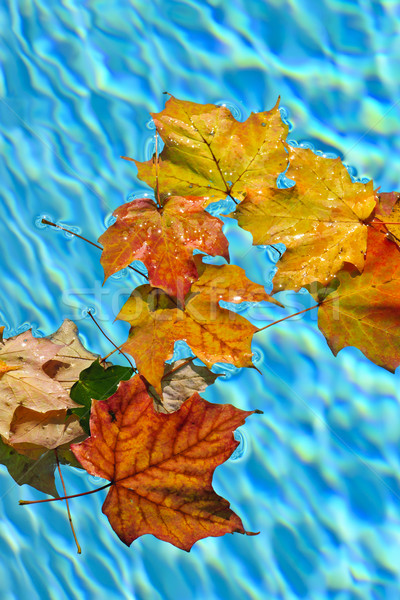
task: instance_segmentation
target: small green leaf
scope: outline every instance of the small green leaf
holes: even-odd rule
[[[84,430],[90,435],[90,428],[89,423],[92,399],[99,400],[105,400],[114,394],[117,390],[118,385],[121,380],[129,380],[133,373],[133,369],[129,367],[118,366],[111,366],[105,369],[97,359],[91,366],[81,372],[79,379],[72,387],[70,393],[71,398],[83,407],[71,409],[71,413],[73,413],[80,417],[80,423]]]

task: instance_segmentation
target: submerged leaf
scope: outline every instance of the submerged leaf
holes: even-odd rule
[[[297,183],[293,188],[281,189],[264,186],[258,190],[251,190],[232,216],[236,217],[240,226],[253,234],[253,244],[284,244],[287,250],[277,264],[278,270],[274,278],[274,292],[284,289],[297,290],[314,281],[325,283],[331,280],[346,262],[354,264],[361,273],[363,268],[367,236],[367,227],[365,223],[375,207],[375,201],[372,182],[366,184],[352,183],[350,176],[340,159],[330,159],[315,155],[310,149],[290,148],[290,165],[286,175]]]
[[[42,451],[38,456],[32,457],[20,454],[11,446],[7,444],[0,438],[0,464],[4,465],[17,484],[21,486],[26,484],[44,493],[55,497],[59,497],[55,484],[54,474],[56,467],[56,458],[53,450]],[[75,467],[81,468],[80,464],[68,448],[61,448],[58,450],[59,462],[63,464],[69,464]]]
[[[158,167],[153,159],[143,163],[134,161],[138,169],[138,177],[155,189],[157,171],[160,192],[183,196],[192,195],[205,197],[205,204],[222,199],[229,195],[240,199],[245,189],[262,185],[274,185],[279,174],[285,170],[287,163],[287,154],[283,144],[288,132],[288,126],[282,122],[278,104],[270,111],[252,113],[245,122],[238,122],[226,107],[208,104],[204,105],[180,100],[172,97],[166,103],[165,110],[152,116],[158,131],[165,145],[160,157]]]
[[[242,411],[230,405],[218,405],[209,403],[196,394],[186,401],[178,411],[168,415],[157,413],[140,377],[136,376],[129,381],[121,383],[116,394],[105,402],[97,402],[93,408],[91,419],[92,436],[80,444],[72,446],[72,450],[85,469],[92,475],[104,478],[112,483],[103,506],[103,511],[117,535],[127,546],[143,534],[151,534],[188,552],[195,542],[209,536],[219,536],[233,532],[246,533],[239,517],[230,509],[227,501],[216,494],[212,487],[213,470],[230,456],[239,443],[233,439],[233,432],[252,412]]]

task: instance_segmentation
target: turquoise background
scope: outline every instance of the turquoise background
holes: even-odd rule
[[[341,156],[355,178],[370,178],[384,191],[399,189],[400,7],[397,1],[283,0],[153,0],[141,1],[7,0],[0,4],[0,215],[2,226],[0,241],[0,317],[10,336],[31,326],[37,335],[52,333],[66,316],[76,321],[88,348],[105,355],[111,348],[86,315],[91,307],[102,325],[118,344],[126,337],[127,324],[113,324],[114,315],[138,279],[124,270],[101,288],[103,275],[97,250],[67,234],[39,224],[44,215],[95,241],[110,223],[111,211],[127,199],[143,195],[146,186],[135,178],[135,166],[119,158],[121,154],[147,160],[153,151],[154,133],[148,112],[163,109],[166,91],[193,102],[226,104],[238,119],[273,106],[278,96],[293,127],[288,138],[297,143],[310,142],[317,151]],[[239,433],[240,451],[214,474],[214,489],[229,500],[249,531],[262,531],[258,537],[231,535],[199,541],[189,554],[146,535],[127,549],[114,534],[101,512],[104,492],[70,502],[83,553],[77,556],[62,502],[20,508],[17,500],[43,497],[25,486],[20,489],[1,466],[0,588],[3,600],[88,598],[173,600],[266,599],[396,600],[400,598],[399,577],[400,527],[400,414],[398,377],[375,366],[356,350],[349,347],[333,357],[316,325],[316,310],[255,335],[255,363],[263,374],[229,368],[226,377],[207,390],[206,399],[264,411],[264,415],[251,417]],[[274,264],[266,249],[251,247],[251,236],[227,225],[233,260],[258,282],[270,282]],[[64,469],[69,493],[92,489],[102,482],[77,471]],[[260,326],[287,313],[262,304],[240,308]],[[290,313],[311,304],[307,293],[285,295]]]

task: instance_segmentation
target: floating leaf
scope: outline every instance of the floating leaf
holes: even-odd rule
[[[133,375],[133,368],[115,365],[104,368],[97,359],[91,366],[81,372],[79,379],[72,388],[70,394],[71,398],[80,406],[71,411],[80,418],[80,423],[84,430],[90,435],[89,421],[92,402],[92,399],[99,400],[105,400],[116,392],[118,385],[121,380],[127,380]]]
[[[164,374],[164,362],[172,357],[175,341],[182,339],[186,341],[194,353],[210,368],[215,362],[224,362],[231,363],[238,367],[252,367],[251,339],[257,328],[244,318],[237,314],[219,306],[219,300],[236,301],[270,299],[263,287],[249,280],[245,285],[241,279],[240,288],[237,292],[234,286],[230,287],[226,284],[231,274],[236,275],[241,269],[232,265],[206,265],[203,273],[200,278],[192,287],[191,293],[187,296],[184,310],[178,308],[165,293],[146,285],[136,288],[116,318],[130,322],[131,326],[128,341],[121,347],[134,357],[138,370],[155,389],[161,395],[161,379]]]
[[[47,375],[59,382],[65,389],[69,391],[74,383],[78,380],[80,372],[91,364],[98,356],[85,348],[79,338],[78,329],[75,323],[66,318],[59,329],[47,338],[54,343],[62,346],[52,359],[43,365],[43,369]]]
[[[365,265],[362,275],[355,276],[354,272],[342,271],[336,276],[341,285],[330,293],[329,287],[309,286],[309,290],[318,301],[323,300],[318,312],[318,325],[327,340],[329,346],[335,355],[345,346],[356,346],[373,362],[393,372],[400,363],[400,252],[397,245],[385,237],[385,227],[374,221],[368,229],[368,243]]]
[[[328,159],[314,154],[310,149],[290,148],[290,165],[286,175],[297,183],[293,188],[281,189],[264,186],[258,190],[251,190],[232,216],[237,218],[239,225],[253,234],[253,244],[269,244],[282,243],[288,248],[277,264],[278,271],[274,278],[274,291],[285,289],[297,290],[314,281],[329,282],[347,261],[356,266],[359,271],[363,269],[367,235],[366,221],[375,207],[375,201],[372,182],[366,184],[352,183],[350,176],[340,159]]]
[[[377,217],[387,224],[386,226],[392,240],[399,244],[400,242],[400,193],[396,192],[392,192],[388,193],[382,193],[378,195],[377,210]]]
[[[211,371],[206,367],[193,364],[192,360],[189,361],[184,359],[165,365],[164,374],[161,381],[162,392],[162,396],[158,395],[154,387],[150,386],[149,391],[155,400],[155,407],[159,412],[170,413],[178,410],[184,401],[185,401],[196,392],[201,393],[210,385],[214,383],[219,376]]]
[[[43,371],[42,366],[54,357],[61,348],[46,338],[33,338],[32,332],[28,331],[3,341],[0,345],[0,434],[7,440],[11,434],[10,427],[16,409],[21,406],[40,413],[45,413],[49,411],[73,408],[75,404],[59,382],[51,378]]]
[[[54,449],[74,441],[80,441],[86,436],[79,422],[79,418],[75,415],[67,416],[66,410],[56,411],[47,411],[43,414],[26,408],[21,406],[17,408],[10,426],[10,435],[8,441],[18,452],[30,456],[42,454],[45,449]]]
[[[149,280],[152,285],[175,297],[183,298],[188,291],[192,282],[196,280],[198,276],[193,256],[193,250],[198,249],[214,256],[219,255],[229,259],[228,242],[222,232],[223,222],[203,210],[204,199],[189,197],[172,197],[167,200],[162,209],[158,209],[155,203],[146,197],[120,206],[113,214],[118,219],[98,240],[104,247],[101,259],[106,279],[114,273],[127,266],[134,260],[141,260],[147,267]]]
[[[288,126],[282,122],[278,104],[270,111],[254,113],[244,122],[238,122],[226,107],[208,104],[204,105],[181,100],[171,97],[167,102],[163,111],[152,116],[158,131],[165,145],[159,157],[158,167],[153,159],[146,162],[134,161],[138,169],[138,177],[155,189],[157,170],[160,192],[183,196],[192,195],[206,197],[206,204],[225,198],[228,194],[241,199],[246,188],[262,185],[274,185],[279,174],[284,171],[287,165],[287,154],[283,144],[288,132]]]
[[[232,434],[252,412],[242,411],[230,405],[218,405],[209,403],[195,394],[183,404],[179,411],[167,415],[156,412],[141,377],[137,376],[129,381],[121,383],[116,394],[104,402],[97,402],[93,407],[90,426],[93,435],[80,444],[71,446],[74,453],[88,473],[110,480],[111,486],[103,506],[103,512],[108,518],[113,529],[125,544],[129,545],[141,535],[151,534],[188,552],[196,541],[209,536],[219,536],[233,532],[246,533],[240,519],[229,507],[229,503],[215,493],[212,487],[212,478],[215,468],[226,460],[238,445]]]

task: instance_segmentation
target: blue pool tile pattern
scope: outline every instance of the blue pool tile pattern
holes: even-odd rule
[[[355,178],[370,179],[385,192],[400,188],[398,161],[400,146],[400,11],[399,2],[366,0],[198,0],[89,0],[9,0],[0,5],[0,218],[3,224],[0,245],[1,276],[0,317],[8,336],[32,327],[35,335],[49,335],[68,317],[77,322],[85,345],[104,356],[111,348],[86,314],[90,308],[117,344],[123,342],[128,324],[112,322],[131,289],[144,280],[126,269],[101,286],[103,275],[97,250],[66,233],[41,224],[43,216],[95,241],[112,222],[111,212],[123,202],[152,192],[135,177],[135,167],[120,158],[121,154],[147,160],[154,150],[154,129],[149,113],[163,109],[167,91],[180,98],[202,103],[225,104],[240,121],[252,112],[271,108],[280,95],[283,116],[291,122],[290,140],[295,144],[309,143],[327,156],[341,156]],[[71,501],[71,511],[84,554],[77,556],[62,502],[20,508],[18,499],[42,499],[41,493],[15,484],[4,467],[0,467],[1,539],[0,580],[3,600],[65,600],[87,598],[174,600],[226,599],[398,600],[400,596],[400,397],[398,377],[372,364],[357,350],[347,347],[335,359],[318,329],[315,310],[255,335],[253,346],[258,371],[224,368],[225,375],[203,395],[212,402],[230,402],[245,410],[260,409],[236,434],[241,445],[230,460],[215,471],[214,487],[242,518],[246,530],[262,532],[256,537],[233,535],[199,541],[188,554],[146,535],[127,549],[119,540],[100,511],[105,492]],[[270,286],[276,258],[269,249],[251,247],[251,236],[226,220],[225,229],[231,243],[232,261],[244,267],[252,279]],[[71,468],[63,470],[70,495],[100,486],[103,482]],[[260,326],[283,316],[281,309],[263,304],[237,308]],[[293,313],[312,304],[307,293],[281,295]]]

